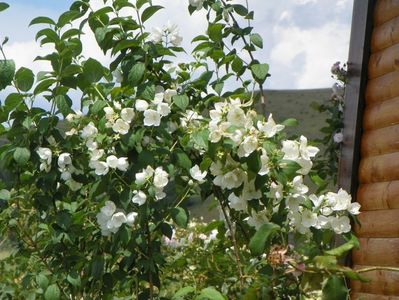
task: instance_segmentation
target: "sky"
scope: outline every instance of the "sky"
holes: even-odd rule
[[[254,31],[262,36],[265,48],[257,53],[256,58],[261,61],[269,64],[271,76],[268,80],[265,87],[271,89],[306,89],[330,87],[333,83],[330,73],[331,65],[337,61],[346,62],[348,55],[353,0],[248,0],[250,9],[255,11],[255,19],[253,23]],[[48,53],[49,49],[38,45],[34,40],[35,33],[42,27],[34,26],[29,28],[28,24],[34,17],[42,15],[56,18],[70,6],[73,0],[2,0],[10,4],[10,8],[0,14],[0,41],[6,36],[10,38],[5,48],[6,56],[15,60],[17,67],[26,66],[37,72],[47,68],[46,62],[32,62],[36,56]],[[153,22],[146,26],[150,30],[156,26],[161,26],[169,20],[179,26],[180,32],[183,37],[183,46],[189,49],[193,47],[190,42],[194,36],[205,32],[204,14],[197,13],[190,17],[187,10],[188,0],[153,0],[153,4],[158,4],[167,8],[157,14]],[[92,36],[88,34],[82,38],[85,49],[83,54],[87,57],[93,57],[106,64],[110,60],[98,49]],[[101,6],[102,0],[92,0],[97,7]],[[233,0],[238,3],[245,0]]]

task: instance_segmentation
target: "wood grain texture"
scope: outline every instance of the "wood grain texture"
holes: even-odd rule
[[[399,44],[395,44],[390,47],[376,53],[373,53],[370,57],[368,71],[368,75],[369,79],[371,79],[393,72],[398,69],[399,63]]]
[[[357,236],[361,238],[399,238],[399,209],[392,209],[388,210],[364,211],[359,215],[358,214],[358,219],[361,225],[355,225],[354,229]]]
[[[399,238],[360,238],[359,240],[360,246],[359,250],[354,249],[352,258],[355,265],[385,266],[395,267],[399,267],[399,257],[398,253],[399,249]]]
[[[364,113],[363,126],[364,130],[371,130],[389,126],[399,124],[399,96],[390,100],[378,103],[374,105],[370,106],[366,106]]]
[[[368,157],[361,159],[359,167],[359,182],[362,184],[367,183],[371,183],[389,181],[399,180],[399,152],[394,152],[396,153],[392,153],[381,155]]]
[[[363,273],[362,275],[370,280],[370,282],[364,283],[357,281],[352,281],[351,284],[352,292],[356,293],[357,292],[376,294],[387,296],[399,296],[399,272],[387,271],[370,271],[372,272]],[[355,265],[354,268],[359,269],[367,268],[368,266]]]
[[[399,300],[399,296],[386,296],[373,294],[365,293],[351,293],[351,300]]]
[[[363,184],[359,186],[357,193],[357,200],[361,205],[362,211],[378,210],[389,209],[399,209],[399,181],[391,181],[389,182],[382,182],[367,184]]]
[[[374,26],[378,26],[398,16],[399,16],[399,0],[378,0],[376,3],[374,10]]]
[[[375,53],[399,43],[399,16],[377,27],[373,30],[371,41],[371,53]]]
[[[361,153],[362,157],[365,157],[379,155],[396,152],[399,152],[399,124],[397,125],[391,126],[374,130],[364,132],[362,137],[361,146]],[[398,109],[399,112],[399,106]]]
[[[399,96],[399,71],[395,71],[373,79],[368,81],[366,89],[366,105],[370,105],[391,99]]]

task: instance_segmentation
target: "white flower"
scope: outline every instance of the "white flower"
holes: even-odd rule
[[[126,217],[126,224],[130,226],[133,226],[135,222],[138,215],[138,213],[134,212],[129,213]]]
[[[301,219],[301,223],[305,228],[309,228],[316,225],[318,221],[317,214],[312,212],[312,211],[306,209],[302,212]]]
[[[97,161],[90,161],[90,167],[94,169],[95,173],[95,174],[100,176],[105,175],[109,172],[109,168],[107,163],[105,162],[100,161],[96,160]]]
[[[153,176],[154,172],[153,168],[150,166],[146,166],[148,167],[141,172],[137,173],[136,172],[135,179],[136,177],[135,183],[139,185],[143,185],[149,178]]]
[[[200,10],[203,6],[203,1],[205,0],[189,0],[189,4],[194,7],[197,9],[195,10]]]
[[[293,179],[292,183],[293,187],[293,191],[294,197],[297,196],[306,194],[309,190],[309,188],[305,185],[303,183],[303,177],[301,176],[297,176]]]
[[[83,185],[83,184],[76,181],[74,179],[70,178],[71,179],[66,180],[65,184],[73,191],[75,192],[81,189]]]
[[[121,103],[116,101],[114,101],[113,104],[116,110],[121,110]]]
[[[318,208],[324,201],[325,200],[325,196],[323,195],[319,196],[319,197],[313,194],[309,196],[309,198],[312,202],[315,208]]]
[[[272,182],[270,186],[270,191],[271,197],[273,197],[275,199],[282,199],[283,197],[283,187],[281,183],[278,183]]]
[[[166,193],[160,188],[156,188],[155,191],[155,196],[156,200],[160,200],[166,197]]]
[[[343,140],[343,133],[341,132],[337,132],[339,133],[335,133],[333,137],[334,142],[337,143],[341,143]]]
[[[162,116],[166,116],[170,114],[171,110],[170,106],[168,105],[170,104],[165,103],[161,103],[157,105],[157,112]]]
[[[113,71],[112,74],[114,78],[117,83],[121,83],[123,80],[123,75],[121,71],[117,69],[118,70]]]
[[[118,158],[118,159],[116,168],[121,171],[126,172],[129,166],[129,165],[127,157],[122,157]]]
[[[135,107],[137,111],[145,111],[147,110],[149,106],[148,102],[147,102],[144,100],[136,100]]]
[[[168,103],[170,104],[172,101],[172,97],[176,95],[177,95],[177,91],[173,89],[167,89],[164,93],[164,100]]]
[[[81,133],[81,137],[84,139],[86,139],[94,137],[98,132],[98,131],[93,122],[90,122],[89,124],[84,127]]]
[[[158,43],[162,41],[162,38],[164,33],[162,29],[158,27],[154,27],[150,36],[150,38],[154,43]]]
[[[238,107],[234,107],[230,109],[227,115],[227,120],[231,125],[236,126],[242,126],[245,124],[246,120],[245,112],[240,108]]]
[[[52,160],[52,153],[51,149],[43,147],[39,147],[36,151],[42,161],[43,161],[47,164],[50,165]]]
[[[259,121],[257,122],[257,126],[260,131],[264,133],[267,138],[271,138],[272,137],[277,133],[284,129],[284,125],[276,124],[272,116],[272,114],[270,114],[268,118],[267,122],[263,122]]]
[[[111,217],[114,213],[116,210],[116,206],[114,202],[110,201],[106,201],[105,204],[105,206],[101,208],[101,213],[108,217]]]
[[[354,202],[350,204],[348,208],[348,212],[352,215],[356,215],[360,214],[360,213],[359,209],[360,211],[361,206],[358,202]]]
[[[61,179],[65,181],[67,181],[72,178],[72,174],[68,171],[63,171],[61,174]]]
[[[269,222],[269,220],[267,214],[267,210],[264,210],[256,213],[252,213],[251,216],[246,219],[247,223],[251,226],[256,228],[254,229],[258,229],[263,225]]]
[[[105,117],[108,121],[112,121],[116,116],[116,115],[112,107],[106,106],[108,107],[104,107],[103,110],[105,113]]]
[[[238,155],[241,157],[245,156],[246,157],[247,157],[254,151],[258,148],[258,141],[257,137],[253,135],[250,135],[246,137],[245,136],[244,140],[240,146],[238,150]]]
[[[117,228],[121,227],[122,224],[126,223],[127,219],[125,214],[122,212],[118,212],[114,214],[113,215],[111,219],[110,224],[112,227]]]
[[[339,217],[332,217],[331,220],[331,226],[335,233],[340,234],[349,232],[351,229],[350,219],[346,216],[343,216]]]
[[[323,215],[319,215],[317,218],[317,223],[314,227],[318,229],[326,229],[330,227],[330,217],[327,217]]]
[[[190,175],[191,175],[193,179],[197,180],[199,183],[203,183],[205,178],[207,174],[207,171],[201,172],[201,171],[198,165],[194,165],[190,170]]]
[[[284,156],[283,159],[292,160],[296,160],[298,159],[300,154],[299,147],[298,143],[295,141],[289,140],[286,140],[282,141],[282,151],[284,152]]]
[[[268,164],[269,162],[269,158],[265,150],[263,148],[262,151],[262,155],[260,157],[261,164],[261,168],[258,173],[261,176],[263,176],[269,173],[270,169]]]
[[[119,133],[123,135],[127,134],[130,128],[130,124],[121,119],[117,119],[115,123],[113,124],[112,128],[114,132]]]
[[[329,204],[334,211],[341,211],[349,209],[349,208],[351,204],[351,197],[346,191],[341,188],[337,193],[328,192],[326,196]]]
[[[145,193],[143,191],[139,190],[140,191],[134,191],[135,194],[134,195],[132,199],[132,202],[139,205],[139,206],[143,205],[146,201],[147,197]]]
[[[149,109],[144,112],[144,125],[147,126],[158,126],[160,125],[161,117],[160,113],[154,110],[150,109]]]
[[[299,150],[300,148],[301,157],[306,160],[308,160],[316,155],[319,151],[320,150],[316,147],[311,146],[307,146],[307,138],[303,136],[301,136],[300,139],[300,145]]]
[[[93,150],[97,149],[98,145],[99,144],[92,139],[90,137],[86,142],[86,147],[91,151],[95,151]]]
[[[297,171],[297,173],[303,175],[307,175],[310,171],[312,167],[313,164],[311,160],[309,160],[302,158],[297,158],[299,159],[295,160],[301,167],[301,169]]]
[[[244,185],[244,189],[243,187],[241,198],[242,198],[248,201],[254,199],[258,199],[262,197],[262,194],[260,190],[256,190],[255,185],[255,179],[254,179],[251,181],[245,180]]]
[[[245,179],[246,179],[246,175],[244,171],[239,168],[237,168],[223,175],[221,183],[220,184],[216,184],[215,179],[214,182],[215,184],[221,186],[222,189],[230,189],[237,188],[242,185]]]
[[[179,35],[179,31],[175,32],[169,36],[169,39],[172,44],[176,47],[180,46],[183,39],[183,37]]]
[[[163,88],[162,91],[155,93],[155,96],[152,102],[154,103],[152,104],[158,105],[162,103],[164,99],[164,97]]]
[[[61,153],[58,159],[58,165],[61,169],[65,169],[68,165],[72,164],[72,160],[70,154],[68,153]]]
[[[113,169],[116,169],[118,164],[118,159],[115,155],[111,155],[106,158],[106,162],[109,167]]]
[[[242,198],[237,196],[233,193],[231,193],[228,198],[229,204],[229,206],[233,209],[237,211],[246,211],[247,207],[247,201]]]
[[[156,188],[161,189],[167,185],[168,183],[168,173],[161,168],[163,167],[159,167],[155,169],[154,174],[154,180],[153,178],[154,185]]]
[[[95,149],[91,151],[91,156],[90,158],[92,161],[99,160],[104,154],[105,153],[103,149]]]
[[[135,115],[134,109],[132,108],[123,108],[121,111],[121,115],[120,113],[122,120],[123,120],[128,123],[130,123],[133,119]]]

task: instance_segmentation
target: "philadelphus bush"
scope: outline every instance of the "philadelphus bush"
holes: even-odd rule
[[[345,190],[318,195],[311,193],[303,178],[310,173],[317,150],[303,135],[296,139],[287,137],[283,128],[291,125],[292,119],[278,125],[265,108],[263,88],[269,67],[255,59],[254,52],[264,44],[249,24],[254,14],[249,8],[231,0],[188,0],[189,13],[204,10],[208,24],[207,32],[193,39],[194,46],[192,63],[177,63],[175,56],[183,52],[178,26],[171,22],[160,28],[152,28],[146,24],[162,7],[149,0],[105,0],[102,8],[95,10],[89,0],[79,0],[56,20],[43,16],[35,18],[30,24],[46,26],[35,35],[40,43],[52,46],[50,54],[36,58],[50,62],[51,70],[34,75],[31,70],[21,67],[11,78],[0,78],[15,87],[2,104],[0,133],[10,142],[0,148],[1,164],[9,171],[10,181],[2,183],[0,226],[2,234],[16,240],[18,251],[1,264],[2,270],[15,270],[0,286],[0,293],[12,298],[79,299],[227,299],[302,299],[323,295],[345,299],[349,293],[342,278],[361,279],[352,269],[337,265],[337,258],[358,244],[351,232],[351,218],[359,213],[359,207]],[[189,221],[187,203],[210,199],[220,212],[221,220],[210,223],[198,237],[206,244],[200,257],[226,263],[225,273],[207,272],[202,282],[184,282],[169,267],[175,256],[165,249],[165,241],[172,241],[177,227],[186,228]],[[100,48],[113,59],[109,66],[104,66],[95,59],[82,56],[81,33],[91,30]],[[45,98],[52,107],[47,111],[34,105],[37,98]],[[342,234],[346,244],[335,249],[334,234]],[[180,262],[180,266],[204,271],[208,263],[200,267]],[[229,92],[225,87],[235,82],[241,86]],[[3,43],[4,62],[13,65],[7,58]],[[78,103],[80,110],[72,110],[73,103]],[[170,283],[170,276],[174,277],[178,285]],[[65,119],[62,124],[65,130],[60,129],[60,117]]]

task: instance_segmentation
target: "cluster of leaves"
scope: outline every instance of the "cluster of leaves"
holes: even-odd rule
[[[337,265],[337,258],[357,245],[356,240],[350,233],[344,234],[348,241],[341,248],[333,249],[333,231],[307,227],[307,235],[294,233],[288,216],[287,199],[274,200],[269,187],[276,182],[283,184],[281,194],[289,195],[301,165],[283,159],[284,153],[280,149],[284,134],[276,134],[278,127],[271,118],[267,122],[247,107],[253,105],[256,88],[263,90],[263,84],[269,75],[268,66],[255,59],[254,52],[263,46],[262,38],[249,26],[254,14],[245,6],[226,0],[190,1],[189,11],[207,10],[208,32],[195,38],[194,61],[169,68],[174,56],[185,51],[176,44],[154,39],[146,29],[146,24],[162,7],[153,5],[151,0],[105,0],[102,8],[94,11],[89,0],[78,0],[56,20],[43,16],[31,20],[31,25],[46,25],[35,35],[41,45],[50,44],[52,52],[36,59],[50,62],[51,70],[35,74],[24,66],[16,71],[13,62],[7,59],[2,47],[0,80],[1,88],[12,85],[14,89],[6,98],[0,109],[0,135],[10,142],[0,147],[0,166],[10,172],[10,181],[0,183],[0,234],[14,239],[18,251],[0,263],[1,273],[8,277],[0,285],[2,298],[87,299],[156,299],[194,297],[198,299],[224,299],[223,292],[230,299],[299,299],[317,290],[321,292],[341,291],[335,299],[345,299],[348,293],[343,276],[360,279],[355,272]],[[193,196],[217,199],[225,222],[216,222],[217,239],[205,249],[198,249],[198,241],[186,247],[180,257],[161,246],[164,238],[173,239],[174,227],[187,227],[190,214],[183,204]],[[209,113],[217,104],[227,103],[227,99],[244,106],[237,111],[247,117],[254,132],[264,139],[251,155],[241,156],[229,138],[212,143]],[[234,170],[246,175],[234,190],[217,185],[213,174],[199,184],[213,166],[234,160],[240,162]],[[81,36],[85,30],[91,30],[100,48],[113,59],[109,66],[104,66],[96,59],[83,57]],[[248,203],[247,213],[232,209],[228,197],[233,192],[244,194],[243,181],[254,183],[262,196]],[[104,234],[96,220],[109,213],[110,202],[117,206],[120,217],[125,219],[110,229],[116,232]],[[134,107],[136,111],[127,123],[119,119],[127,129],[107,125],[114,119],[106,112]],[[161,102],[167,106],[163,113],[148,109],[156,118],[144,121],[138,103],[155,106]],[[252,217],[263,208],[270,219],[259,226],[250,226],[246,217]],[[73,188],[65,182],[64,162],[60,163],[61,154],[71,158],[74,171],[67,174],[74,184]],[[102,170],[93,170],[94,149],[106,151],[107,162],[101,161]],[[156,186],[155,181],[144,170],[162,170],[162,182]],[[111,156],[125,159],[122,170],[107,164]],[[230,78],[240,82],[242,86],[232,91],[225,91],[225,84]],[[68,135],[58,128],[61,117],[71,120]],[[262,170],[266,155],[270,155],[270,174],[257,175]],[[34,105],[39,96],[51,104],[49,111]],[[128,227],[124,212],[132,211],[135,218]],[[71,108],[74,100],[79,102],[83,115],[78,114]],[[315,206],[305,197],[301,207],[311,210]],[[195,265],[194,280],[186,279],[191,265]],[[174,281],[189,283],[174,289]],[[138,189],[148,194],[137,200]],[[288,140],[289,145],[299,148],[299,142]],[[139,184],[138,173],[148,176]],[[166,91],[173,91],[171,98],[165,101]],[[235,124],[230,124],[234,133],[241,129]],[[308,156],[306,142],[303,137],[304,155]],[[173,28],[167,27],[162,33],[170,34]],[[203,229],[203,234],[209,234],[210,227]],[[262,129],[253,127],[258,120]],[[193,175],[193,166],[201,169]],[[194,259],[189,257],[194,252],[199,254]],[[165,189],[160,192],[157,188],[161,184]],[[8,7],[0,3],[0,10]],[[288,243],[293,236],[296,243]]]
[[[321,188],[326,188],[329,182],[332,182],[335,186],[337,182],[339,160],[340,156],[341,147],[343,139],[343,114],[344,106],[345,88],[347,77],[346,65],[341,66],[339,62],[336,62],[331,69],[332,76],[336,81],[332,88],[332,95],[328,102],[322,104],[312,103],[311,108],[315,109],[316,111],[329,114],[326,120],[327,125],[320,129],[320,131],[324,136],[320,139],[314,141],[322,146],[324,150],[322,155],[317,157],[313,168],[315,172],[314,178]]]

